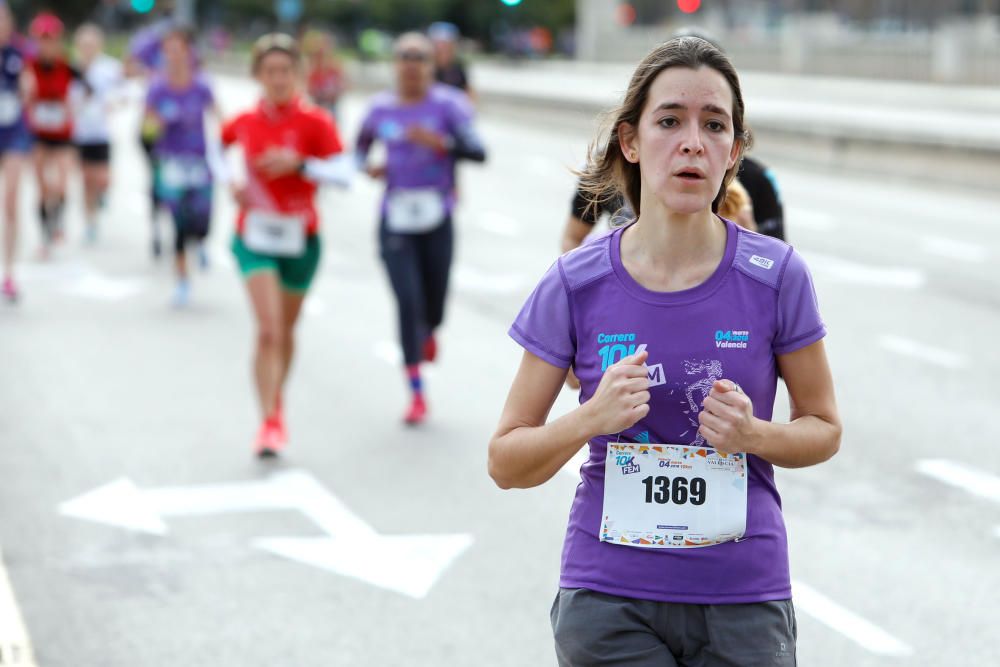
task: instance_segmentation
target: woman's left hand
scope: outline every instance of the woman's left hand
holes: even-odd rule
[[[700,425],[699,434],[703,436],[710,446],[723,453],[753,452],[758,437],[757,420],[753,414],[753,404],[734,381],[722,379],[715,382],[698,415]]]

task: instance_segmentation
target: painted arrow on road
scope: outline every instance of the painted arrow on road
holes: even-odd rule
[[[278,537],[256,539],[252,545],[268,552],[419,599],[426,595],[450,564],[472,544],[473,538],[467,534],[433,535],[381,535],[348,508],[311,475],[301,470],[277,473],[263,480],[191,486],[142,489],[126,478],[119,479],[61,504],[58,509],[64,515],[155,535],[167,535],[166,518],[176,516],[199,516],[229,513],[280,510],[300,511],[320,527],[327,536],[306,538]]]

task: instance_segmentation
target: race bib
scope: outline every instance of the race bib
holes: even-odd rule
[[[66,104],[62,102],[47,101],[49,102],[38,102],[34,107],[32,116],[34,124],[37,129],[45,131],[57,131],[66,128],[68,117],[68,110]]]
[[[306,251],[306,221],[304,216],[251,209],[247,214],[244,220],[243,242],[250,250],[262,254],[281,257],[301,257]]]
[[[642,548],[692,548],[710,546],[738,539],[745,534],[747,513],[747,463],[745,454],[722,454],[712,448],[675,445],[645,445],[608,443],[605,470],[604,497],[600,541]]]
[[[392,190],[387,196],[387,227],[390,232],[409,234],[423,233],[431,231],[442,224],[446,216],[444,196],[439,190],[431,188]]]
[[[0,126],[10,126],[15,124],[20,118],[22,111],[22,106],[18,94],[12,91],[0,91]]]
[[[159,159],[159,173],[162,185],[169,190],[175,190],[194,189],[206,186],[211,183],[211,174],[207,165],[204,160],[197,158],[169,157]]]

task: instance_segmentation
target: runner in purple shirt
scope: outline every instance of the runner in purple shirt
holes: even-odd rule
[[[454,88],[433,82],[432,47],[429,39],[418,33],[408,33],[398,38],[395,48],[397,88],[377,96],[364,120],[357,144],[358,157],[364,162],[373,143],[380,140],[388,152],[385,166],[368,166],[369,175],[386,179],[386,190],[380,206],[379,234],[381,254],[396,298],[403,355],[413,397],[403,420],[412,425],[423,422],[427,412],[420,372],[420,362],[434,360],[437,353],[435,330],[442,323],[453,249],[452,216],[456,200],[455,169],[458,159],[485,161],[485,151],[473,127],[471,106],[465,94]]]
[[[610,134],[582,175],[583,187],[595,204],[623,193],[638,219],[560,257],[544,276],[509,330],[525,351],[489,452],[489,472],[501,488],[537,486],[552,477],[589,440],[589,454],[570,514],[562,561],[560,589],[551,614],[560,665],[795,665],[795,637],[786,534],[772,466],[802,467],[828,460],[839,448],[841,428],[822,339],[826,334],[807,267],[799,254],[782,241],[747,231],[715,215],[750,141],[737,74],[724,54],[703,39],[682,36],[657,47],[636,69]],[[571,366],[581,381],[580,408],[547,424],[547,416]],[[793,407],[789,424],[771,422],[779,369],[785,380]]]

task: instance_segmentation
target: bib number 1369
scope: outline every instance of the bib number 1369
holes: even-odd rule
[[[649,503],[683,505],[687,503],[698,506],[705,504],[707,485],[706,480],[700,477],[687,478],[683,477],[676,477],[672,480],[666,476],[655,476],[651,475],[642,480],[645,490],[645,503]]]

